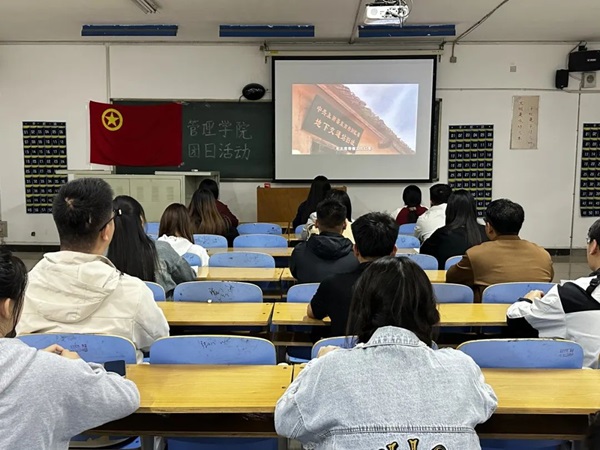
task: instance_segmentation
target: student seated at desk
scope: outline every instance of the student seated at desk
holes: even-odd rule
[[[357,283],[352,302],[347,334],[357,337],[358,345],[352,349],[326,348],[304,368],[277,403],[275,414],[275,427],[278,434],[297,440],[315,450],[358,449],[402,449],[406,448],[433,449],[481,449],[474,427],[490,418],[497,405],[496,395],[485,382],[481,370],[468,355],[453,349],[432,350],[433,328],[440,320],[431,284],[423,270],[407,258],[385,257],[371,263]]]
[[[187,253],[195,254],[200,258],[203,266],[208,266],[209,256],[206,250],[201,245],[194,244],[194,240],[190,218],[187,209],[183,204],[173,203],[166,208],[161,217],[159,225],[159,236],[158,241],[162,241],[166,242],[181,256]]]
[[[414,235],[422,242],[426,241],[437,229],[445,225],[445,213],[448,199],[453,190],[449,185],[440,183],[430,187],[430,208],[417,219],[414,232]]]
[[[227,238],[229,247],[233,247],[233,241],[239,234],[236,227],[232,223],[229,218],[220,214],[217,208],[215,199],[212,193],[205,189],[198,189],[194,193],[188,209],[192,224],[192,228],[193,234],[213,234],[223,236]]]
[[[314,178],[311,185],[309,193],[306,200],[299,205],[296,216],[293,220],[292,223],[294,229],[300,225],[307,223],[308,220],[311,214],[315,211],[318,204],[325,199],[326,194],[331,190],[331,186],[328,180],[325,176],[320,175]]]
[[[452,193],[448,199],[446,211],[446,225],[436,230],[421,246],[420,253],[434,256],[438,261],[438,270],[444,270],[446,260],[451,257],[462,255],[470,248],[488,240],[484,226],[477,223],[476,203],[474,197],[467,190],[457,190]]]
[[[222,216],[228,219],[232,227],[236,228],[239,224],[239,219],[232,213],[226,204],[222,203],[219,199],[219,187],[217,183],[212,179],[203,179],[199,185],[198,189],[204,189],[210,191],[214,196],[217,209]]]
[[[317,205],[317,226],[320,230],[320,234],[312,236],[308,241],[299,243],[293,250],[290,260],[290,269],[293,276],[301,283],[307,283],[320,282],[330,275],[349,272],[357,269],[360,264],[353,253],[353,243],[341,234],[346,226],[346,207],[338,201],[331,199],[327,199]]]
[[[356,241],[354,247],[354,253],[360,264],[356,270],[347,273],[333,275],[323,280],[307,308],[307,315],[312,318],[322,319],[328,316],[331,320],[330,336],[341,336],[345,335],[354,285],[371,262],[385,256],[394,256],[397,250],[395,245],[398,234],[398,226],[392,217],[386,214],[374,212],[359,217],[352,225]],[[315,332],[320,327],[315,327]]]
[[[405,206],[396,210],[392,215],[395,219],[398,225],[416,223],[419,217],[429,210],[421,205],[422,197],[421,189],[415,185],[409,185],[404,189],[402,197]]]
[[[354,243],[354,239],[351,226],[352,224],[352,208],[351,201],[348,195],[345,191],[337,189],[332,189],[326,194],[326,199],[333,199],[338,201],[346,207],[346,226],[342,234],[345,237]],[[316,212],[312,212],[301,233],[301,240],[307,240],[312,235],[319,234],[319,230],[316,224]]]
[[[43,259],[31,270],[25,298],[23,313],[17,329],[19,334],[34,333],[97,333],[117,335],[129,339],[141,350],[147,350],[154,341],[169,334],[169,326],[161,310],[156,304],[151,291],[140,279],[124,274],[105,256],[115,230],[114,220],[122,211],[113,211],[112,201],[113,191],[104,180],[96,178],[83,178],[71,181],[61,187],[53,202],[52,214],[57,227],[60,241],[60,252],[46,253]],[[138,361],[142,360],[142,353],[138,350]]]
[[[85,431],[132,414],[139,408],[139,393],[134,383],[114,373],[107,373],[101,365],[85,363],[74,353],[55,345],[39,352],[16,339],[12,339],[24,302],[24,295],[27,282],[27,271],[22,261],[14,256],[6,249],[0,248],[0,368],[0,412],[3,432],[0,436],[0,449],[66,450],[72,437]]]
[[[559,338],[572,340],[580,344],[584,351],[584,366],[592,368],[598,368],[598,360],[600,356],[600,290],[598,286],[600,282],[600,219],[589,228],[587,242],[587,259],[589,267],[594,272],[589,276],[555,286],[545,294],[541,291],[531,291],[523,298],[511,305],[507,312],[508,337],[536,337]]]
[[[545,249],[535,244],[525,240],[521,240],[518,235],[524,221],[524,210],[520,205],[507,199],[499,199],[490,203],[484,215],[486,233],[490,241],[470,248],[459,262],[448,270],[445,278],[448,283],[464,284],[473,287],[475,291],[476,298],[480,298],[484,289],[493,284],[508,282],[551,282],[554,275],[551,257]]]
[[[115,232],[108,251],[108,256],[118,269],[123,272],[149,282],[156,282],[163,287],[168,298],[171,297],[177,284],[196,280],[196,275],[187,262],[166,241],[155,241],[146,235],[144,229],[145,213],[140,203],[130,196],[117,196],[113,203],[114,209],[121,212],[115,219]]]

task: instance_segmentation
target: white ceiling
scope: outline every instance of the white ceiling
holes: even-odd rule
[[[361,0],[157,0],[161,11],[155,15],[146,15],[130,0],[0,0],[0,41],[88,41],[93,39],[80,37],[82,24],[179,24],[178,38],[158,38],[164,40],[195,42],[228,42],[233,40],[218,38],[218,25],[234,23],[259,24],[289,23],[314,24],[318,41],[348,40],[352,34],[356,12]],[[464,41],[600,41],[600,0],[511,0],[484,24],[468,36]],[[414,7],[408,23],[456,23],[458,35],[475,23],[501,2],[498,0],[414,0]],[[118,41],[124,38],[110,38]]]

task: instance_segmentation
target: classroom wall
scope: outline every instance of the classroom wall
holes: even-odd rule
[[[24,213],[24,197],[21,122],[27,120],[66,120],[70,169],[89,169],[86,102],[90,99],[104,101],[108,98],[201,99],[237,99],[242,86],[250,82],[259,82],[270,88],[270,66],[256,46],[128,45],[114,44],[107,49],[102,45],[0,45],[0,150],[3,162],[0,166],[1,219],[9,221],[9,243],[57,243],[57,237],[50,216],[29,216]],[[600,95],[596,92],[581,95],[557,91],[553,86],[555,69],[564,67],[571,45],[463,45],[457,47],[458,64],[450,64],[446,53],[438,66],[438,97],[443,98],[440,167],[440,181],[447,181],[447,127],[451,124],[495,124],[494,197],[508,197],[521,203],[527,209],[523,236],[550,248],[569,248],[570,241],[576,161],[580,145],[577,135],[578,122],[600,121]],[[509,150],[512,95],[540,95],[539,150]],[[403,184],[361,184],[348,186],[356,216],[371,210],[393,210],[400,206]],[[256,220],[256,188],[262,181],[223,183],[222,198],[243,221]],[[574,221],[574,247],[585,246],[585,232],[593,220],[580,218],[577,209]],[[427,184],[423,184],[424,202],[428,203]],[[576,89],[576,81],[571,79],[571,88]],[[516,73],[509,70],[512,64],[517,67]]]

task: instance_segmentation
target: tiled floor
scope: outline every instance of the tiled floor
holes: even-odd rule
[[[557,256],[553,257],[555,274],[554,281],[574,279],[588,275],[591,271],[586,262],[585,250],[574,250],[572,256]],[[28,269],[30,269],[42,258],[42,253],[16,253],[16,255],[24,261]]]

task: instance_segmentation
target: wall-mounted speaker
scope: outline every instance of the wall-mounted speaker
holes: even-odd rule
[[[555,82],[555,86],[557,89],[561,89],[561,90],[567,87],[568,87],[569,79],[569,71],[567,70],[558,70],[556,71]]]

